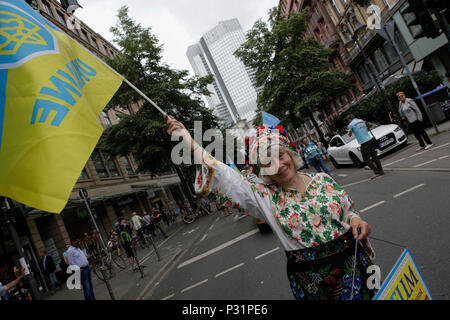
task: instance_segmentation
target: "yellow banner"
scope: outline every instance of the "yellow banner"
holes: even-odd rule
[[[43,18],[22,0],[0,1],[0,195],[6,196],[32,207],[49,212],[60,213],[65,206],[72,190],[83,168],[99,139],[103,130],[98,120],[98,116],[120,86],[124,79],[99,60],[80,45]]]
[[[386,279],[382,287],[377,294],[374,300],[432,300],[431,295],[410,253],[408,249],[406,249]]]

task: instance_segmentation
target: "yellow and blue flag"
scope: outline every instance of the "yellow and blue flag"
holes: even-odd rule
[[[36,12],[24,0],[0,0],[0,194],[41,210],[59,214],[65,206],[72,190],[83,168],[104,130],[98,121],[98,116],[120,86],[123,78],[75,41]]]

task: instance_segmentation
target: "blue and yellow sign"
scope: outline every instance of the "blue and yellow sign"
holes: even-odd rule
[[[383,284],[383,285],[373,300],[432,300],[431,295],[408,249],[405,249],[401,256],[391,271]]]
[[[93,150],[103,130],[97,118],[102,110],[122,83],[123,78],[104,63],[40,15],[23,0],[0,0],[0,194],[41,210],[58,213],[64,208],[81,171]]]

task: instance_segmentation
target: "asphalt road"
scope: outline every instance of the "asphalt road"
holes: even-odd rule
[[[383,281],[406,246],[409,249],[434,299],[450,299],[450,274],[446,271],[450,260],[450,251],[447,246],[449,239],[450,221],[448,217],[450,205],[450,131],[432,138],[434,145],[432,149],[416,152],[417,142],[412,138],[406,148],[393,152],[381,160],[387,174],[374,180],[369,179],[372,174],[369,170],[350,167],[331,171],[336,180],[350,195],[362,217],[372,225],[371,242],[376,252],[375,264],[380,265]],[[254,219],[250,217],[239,217],[236,213],[230,216],[215,213],[182,228],[167,245],[183,251],[154,287],[147,291],[142,299],[181,299],[194,300],[198,299],[277,300],[293,299],[285,273],[285,255],[280,244],[272,233],[262,234],[257,230]]]

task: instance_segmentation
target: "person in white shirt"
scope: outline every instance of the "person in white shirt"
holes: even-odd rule
[[[83,288],[84,296],[86,300],[95,300],[95,296],[93,290],[91,275],[88,258],[85,254],[80,248],[81,243],[81,239],[78,237],[71,240],[72,244],[66,252],[66,258],[69,266],[79,266],[81,273],[81,284]]]
[[[400,91],[397,95],[399,102],[399,112],[402,117],[407,119],[409,128],[414,135],[418,141],[420,146],[417,150],[418,151],[431,148],[433,144],[423,127],[423,117],[421,112],[414,100],[406,97],[405,93]]]

